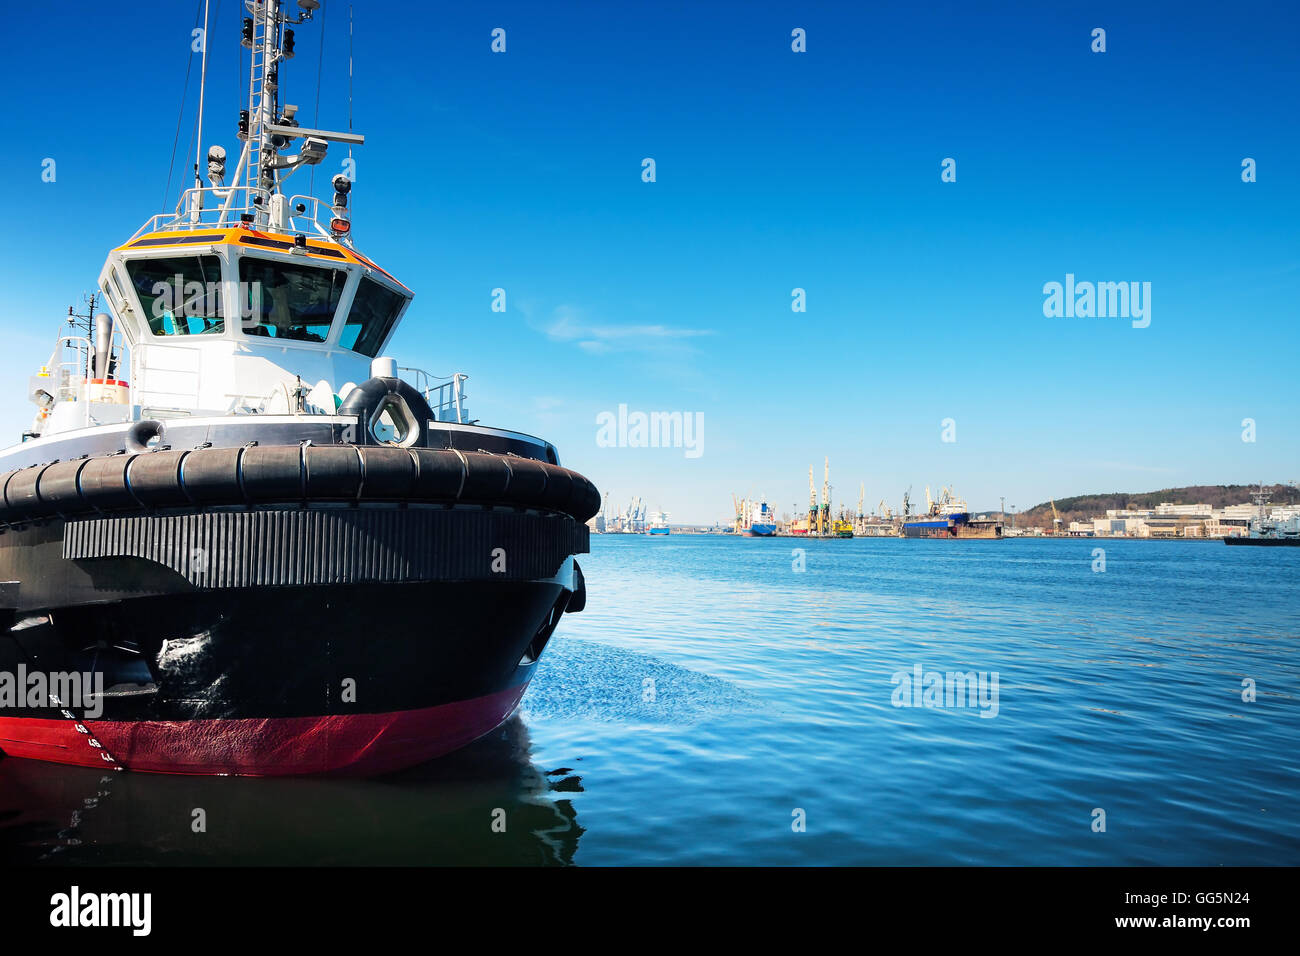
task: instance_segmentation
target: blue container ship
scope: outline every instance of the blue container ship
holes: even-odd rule
[[[777,529],[776,515],[773,509],[765,502],[757,502],[750,505],[747,509],[746,521],[742,522],[744,536],[764,537],[775,536]]]
[[[666,535],[670,534],[669,515],[667,512],[660,511],[652,514],[649,521],[646,526],[645,533],[649,535]]]

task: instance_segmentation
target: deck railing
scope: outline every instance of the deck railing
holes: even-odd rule
[[[131,236],[132,240],[148,233],[162,231],[186,231],[231,227],[247,221],[258,228],[313,235],[333,241],[346,242],[348,237],[336,235],[328,227],[333,215],[332,207],[315,197],[302,193],[285,198],[260,187],[231,186],[223,187],[190,188],[184,191],[174,212],[153,215]]]
[[[404,376],[418,390],[424,395],[434,413],[436,421],[471,425],[465,405],[467,396],[464,390],[464,383],[468,376],[462,373],[456,373],[447,377],[435,376],[425,370],[409,367],[399,367],[399,372],[410,374]]]

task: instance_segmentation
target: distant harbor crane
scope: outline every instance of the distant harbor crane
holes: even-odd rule
[[[829,480],[829,460],[828,455],[825,459],[823,488],[821,509],[818,516],[817,535],[823,535],[829,531],[830,521],[830,496],[831,488]]]

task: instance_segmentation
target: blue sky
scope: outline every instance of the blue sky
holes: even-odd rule
[[[807,502],[807,467],[830,455],[836,503],[899,501],[905,489],[951,484],[976,507],[1029,506],[1052,496],[1199,483],[1300,480],[1295,321],[1300,300],[1300,48],[1295,4],[947,4],[901,5],[760,3],[369,5],[355,7],[354,126],[369,138],[359,152],[353,203],[357,246],[414,288],[417,298],[391,350],[405,364],[469,373],[470,410],[484,422],[542,435],[620,505],[636,494],[684,522],[726,517],[732,493],[763,495],[784,511]],[[10,396],[0,427],[15,438],[30,420],[23,383],[48,355],[60,316],[93,285],[105,253],[162,206],[195,12],[192,1],[132,5],[64,4],[56,32],[40,7],[8,10],[9,36],[53,39],[10,46],[0,66],[7,106],[0,114],[0,165],[10,226],[0,239],[0,320],[9,342],[0,359]],[[1070,273],[1082,280],[1151,282],[1151,327],[1135,330],[1123,319],[1045,318],[1042,287]],[[704,454],[691,460],[682,449],[598,447],[596,415],[618,408],[702,414]],[[205,139],[235,150],[237,2],[222,0],[213,36]],[[347,126],[347,4],[326,0],[320,126]],[[322,18],[298,30],[298,56],[282,70],[284,98],[312,118]],[[182,125],[169,205],[190,162],[197,63]],[[489,51],[492,28],[506,29],[507,53]],[[1258,182],[1241,182],[1242,158],[1257,160]],[[40,182],[43,158],[58,161],[56,183]],[[944,157],[957,160],[957,182],[939,181]],[[1090,52],[1093,28],[1107,30],[1107,52]],[[807,53],[790,51],[794,27],[807,30]],[[793,288],[806,289],[807,313],[790,311]],[[507,312],[491,312],[492,288],[506,289]],[[642,182],[642,158],[655,158],[657,182]],[[941,442],[942,419],[955,419],[957,442]],[[1257,441],[1240,440],[1245,417],[1257,421]]]

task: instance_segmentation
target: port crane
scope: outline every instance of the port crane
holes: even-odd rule
[[[632,499],[625,514],[626,518],[625,527],[619,529],[626,532],[639,533],[644,531],[647,505],[639,495]]]
[[[830,520],[830,503],[829,460],[828,455],[825,460],[821,511],[818,517],[818,535],[824,534],[829,530]]]
[[[810,505],[808,515],[808,521],[807,534],[814,534],[814,526],[817,520],[818,508],[817,496],[814,479],[814,469],[812,465],[809,466],[809,479]]]
[[[1049,499],[1053,516],[1053,534],[1059,534],[1062,526],[1062,521],[1055,505],[1054,500]]]

